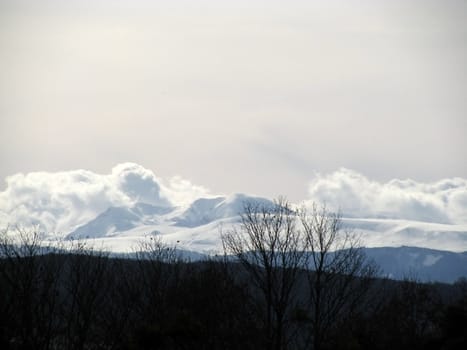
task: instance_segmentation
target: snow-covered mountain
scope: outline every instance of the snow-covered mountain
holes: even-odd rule
[[[210,250],[219,248],[219,230],[222,225],[228,225],[236,223],[246,203],[252,203],[259,208],[272,206],[273,202],[264,198],[248,196],[244,194],[235,194],[233,195],[198,199],[186,207],[178,207],[156,206],[145,203],[138,203],[130,207],[111,207],[104,211],[88,222],[78,227],[66,235],[67,239],[89,240],[107,247],[111,250],[126,250],[122,239],[135,240],[156,233],[161,235],[170,242],[182,242],[183,248],[195,250]],[[205,236],[201,239],[192,239],[196,236]],[[112,243],[118,241],[118,248]],[[202,247],[197,245],[202,241]]]
[[[272,201],[264,198],[250,196],[243,194],[203,198],[196,199],[190,205],[183,207],[176,207],[160,206],[144,203],[138,203],[130,207],[111,207],[66,235],[67,239],[88,239],[108,247],[110,250],[125,251],[131,246],[130,241],[135,241],[142,238],[151,233],[157,233],[169,242],[177,242],[181,248],[200,252],[221,249],[219,230],[225,230],[238,223],[240,214],[247,202],[254,203],[259,206],[267,207],[272,205]],[[367,247],[379,247],[386,246],[390,247],[411,246],[433,249],[440,249],[452,251],[467,251],[467,225],[461,224],[444,224],[404,220],[373,218],[362,219],[348,218],[343,217],[342,225],[345,230],[350,230],[360,235],[363,245]],[[127,239],[128,245],[124,244]]]
[[[235,194],[227,197],[203,198],[197,200],[192,203],[189,208],[174,220],[177,226],[190,227],[195,227],[207,224],[217,220],[235,217],[239,215],[243,211],[245,203],[252,203],[260,207],[268,207],[273,205],[273,202],[264,198],[248,196],[244,194]]]
[[[239,215],[245,202],[251,202],[268,207],[273,203],[266,199],[241,195],[224,197],[202,198],[195,201],[186,209],[178,208],[158,207],[143,203],[139,203],[130,208],[111,207],[86,224],[81,226],[68,235],[68,239],[81,239],[97,246],[116,252],[130,251],[149,235],[159,235],[168,242],[175,244],[194,260],[204,257],[202,253],[210,253],[221,250],[220,237],[220,230],[227,230],[238,223]],[[453,252],[434,248],[447,248],[453,250],[467,250],[467,228],[457,225],[447,225],[403,220],[342,218],[344,230],[350,230],[360,235],[365,246],[364,250],[368,258],[373,259],[381,269],[382,275],[397,279],[414,278],[424,281],[437,281],[451,283],[462,277],[467,277],[467,252]],[[420,245],[423,247],[405,246],[406,245]],[[457,244],[454,248],[453,241]]]
[[[111,207],[92,220],[76,229],[66,236],[70,239],[81,239],[105,237],[114,234],[114,235],[134,228],[139,226],[150,225],[154,225],[160,222],[160,217],[172,211],[175,208],[155,206],[145,203],[138,203],[131,208],[121,207]]]
[[[396,219],[381,219],[367,218],[363,219],[347,218],[343,218],[342,221],[344,229],[350,230],[360,235],[364,245],[368,247],[375,247],[388,246],[392,247],[405,246],[413,246],[434,249],[439,249],[458,252],[467,251],[467,224],[443,224],[417,221]]]

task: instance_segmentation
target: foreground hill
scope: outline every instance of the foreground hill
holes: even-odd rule
[[[74,254],[37,254],[32,258],[13,255],[6,259],[0,257],[0,349],[7,349],[264,349],[279,348],[275,330],[281,328],[288,349],[310,349],[312,334],[322,334],[322,349],[349,349],[348,343],[359,349],[464,349],[467,344],[467,306],[466,283],[461,281],[453,285],[416,283],[408,281],[400,282],[378,278],[367,280],[355,276],[348,285],[351,293],[339,294],[340,312],[328,308],[329,297],[317,304],[311,300],[314,274],[302,270],[296,277],[291,296],[284,305],[282,322],[267,326],[268,312],[264,297],[255,280],[240,264],[213,260],[190,263],[177,260],[170,254],[142,255],[132,259],[111,258],[103,252],[79,250]],[[333,296],[340,281],[347,281],[343,275],[335,275],[331,285],[324,284],[322,290],[327,296]],[[310,322],[318,310],[326,318],[327,326],[322,332]],[[282,290],[280,283],[272,287],[275,292]],[[272,270],[275,275],[283,270]]]
[[[424,281],[437,281],[441,282],[452,283],[463,277],[467,277],[467,252],[458,253],[424,248],[403,246],[401,247],[389,247],[365,248],[365,252],[368,258],[373,259],[381,269],[384,275],[394,279],[415,278]]]

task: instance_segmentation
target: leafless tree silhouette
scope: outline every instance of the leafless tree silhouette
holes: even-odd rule
[[[267,348],[276,349],[286,348],[291,336],[286,327],[291,324],[289,318],[293,306],[295,289],[300,271],[305,265],[306,255],[304,249],[304,240],[301,231],[296,228],[297,218],[288,201],[281,197],[271,205],[262,205],[252,202],[245,203],[244,210],[241,214],[241,226],[221,234],[224,250],[226,254],[235,256],[243,266],[260,292],[265,310],[265,318],[264,322],[268,340]]]
[[[0,281],[1,297],[8,301],[1,304],[6,307],[1,312],[5,322],[3,326],[7,337],[15,347],[30,349],[49,349],[57,332],[58,320],[55,316],[61,306],[59,295],[60,291],[59,280],[63,267],[58,255],[59,247],[46,244],[43,240],[40,231],[36,229],[30,230],[23,229],[18,227],[12,232],[7,229],[0,233]]]
[[[313,349],[320,350],[328,340],[327,338],[339,323],[343,323],[361,309],[360,304],[369,290],[371,284],[378,272],[376,265],[367,260],[360,246],[360,242],[356,234],[342,229],[340,215],[328,211],[324,206],[320,208],[314,203],[311,210],[304,207],[299,210],[300,219],[307,250],[309,251],[308,272],[311,332],[309,341],[313,344]]]

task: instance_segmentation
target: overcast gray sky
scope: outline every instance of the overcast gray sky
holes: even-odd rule
[[[247,192],[267,196],[288,195],[292,200],[303,198],[314,172],[330,172],[342,167],[353,169],[375,180],[384,181],[394,178],[412,178],[418,181],[431,181],[454,176],[467,177],[467,1],[348,1],[179,1],[91,0],[46,1],[1,0],[0,8],[0,179],[18,172],[64,170],[82,168],[105,173],[118,163],[129,161],[139,163],[164,178],[179,175],[216,192]]]

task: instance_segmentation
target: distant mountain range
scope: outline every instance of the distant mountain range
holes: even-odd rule
[[[243,209],[244,203],[249,202],[262,206],[269,206],[273,204],[270,200],[262,198],[249,196],[242,194],[236,194],[231,196],[223,197],[202,198],[195,200],[187,209],[182,209],[174,207],[160,206],[156,206],[144,203],[138,203],[132,207],[111,207],[87,223],[77,228],[66,236],[70,239],[79,239],[100,238],[117,235],[135,228],[142,228],[152,226],[171,226],[177,228],[194,228],[203,226],[223,219],[236,218]]]
[[[128,251],[149,235],[161,235],[167,242],[175,244],[181,249],[190,252],[195,256],[208,252],[221,252],[220,231],[229,229],[239,223],[239,214],[242,210],[245,202],[253,202],[263,206],[272,205],[272,201],[264,198],[253,197],[242,194],[197,199],[186,208],[163,206],[157,206],[145,203],[138,203],[131,207],[110,207],[95,218],[66,235],[67,239],[87,240],[104,248],[116,252]],[[467,276],[467,253],[458,251],[467,249],[467,227],[462,226],[402,220],[349,218],[343,217],[342,222],[344,229],[360,234],[367,256],[372,259],[381,267],[383,274],[391,278],[401,279],[406,277],[417,278],[424,281],[432,281],[452,282],[463,276]]]
[[[144,203],[137,203],[136,205],[130,208],[122,207],[111,207],[92,220],[76,229],[67,235],[67,238],[74,239],[96,238],[108,236],[114,233],[117,234],[129,230],[138,226],[157,225],[162,217],[170,212],[174,208],[164,207],[159,207]]]

